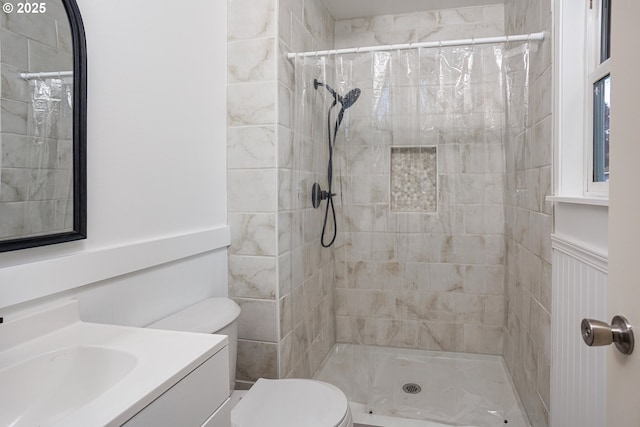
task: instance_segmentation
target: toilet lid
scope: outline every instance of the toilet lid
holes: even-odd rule
[[[273,380],[259,379],[233,410],[231,415],[233,427],[330,427],[339,426],[348,414],[348,400],[342,391],[333,385],[320,381],[301,379],[291,379]]]

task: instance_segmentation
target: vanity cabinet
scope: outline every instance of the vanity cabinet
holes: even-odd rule
[[[224,347],[173,385],[169,385],[166,391],[125,423],[123,427],[173,427],[177,426],[186,427],[230,427],[229,382],[229,356],[228,345]]]

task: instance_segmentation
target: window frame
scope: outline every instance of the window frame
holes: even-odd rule
[[[594,153],[595,144],[594,133],[595,124],[594,109],[595,98],[594,87],[597,82],[611,75],[611,57],[601,61],[602,51],[602,30],[603,0],[589,0],[590,4],[586,11],[585,42],[586,65],[585,88],[585,127],[584,131],[585,137],[585,174],[584,195],[590,197],[608,197],[609,181],[594,181],[595,158]]]

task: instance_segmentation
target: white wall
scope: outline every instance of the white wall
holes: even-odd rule
[[[170,1],[109,1],[77,0],[85,24],[88,64],[88,240],[0,254],[0,315],[16,312],[47,299],[73,296],[80,298],[84,319],[139,325],[209,295],[227,295],[226,249],[229,239],[226,216],[226,2],[195,0],[182,4]]]

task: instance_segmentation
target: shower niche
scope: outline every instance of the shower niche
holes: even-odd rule
[[[433,146],[424,147],[415,146],[413,147],[391,147],[390,188],[390,211],[395,212],[414,212],[437,213],[437,147]]]
[[[83,23],[75,0],[52,0],[20,13],[17,3],[15,11],[8,2],[3,7],[4,16],[0,23],[2,42],[0,58],[2,65],[2,113],[0,129],[0,252],[22,249],[82,239],[86,238],[86,47]]]

